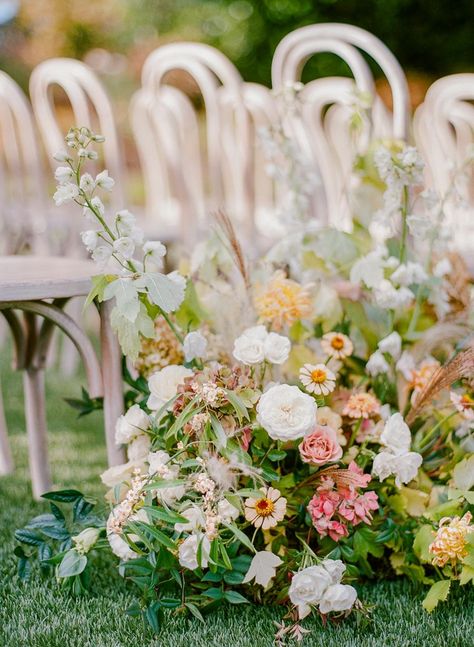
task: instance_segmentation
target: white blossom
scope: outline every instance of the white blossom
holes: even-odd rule
[[[166,247],[159,241],[147,241],[143,246],[143,251],[146,257],[147,261],[154,263],[160,270],[163,266],[163,259],[167,252]]]
[[[54,159],[59,162],[66,162],[71,160],[72,159],[70,155],[66,151],[62,150],[61,151],[57,151],[53,156]]]
[[[428,278],[425,269],[418,263],[409,261],[405,264],[400,264],[398,268],[391,274],[391,281],[400,285],[407,286],[414,284],[419,284],[425,282]]]
[[[98,232],[95,230],[88,230],[81,232],[81,239],[87,250],[90,252],[94,251],[97,246],[99,239]]]
[[[90,174],[89,173],[85,173],[81,176],[79,185],[82,190],[86,192],[90,192],[95,188],[95,184],[94,180]]]
[[[394,331],[386,337],[379,341],[378,345],[378,349],[383,353],[387,353],[391,355],[393,359],[397,360],[400,357],[401,351],[402,340],[398,332]]]
[[[115,428],[115,442],[118,444],[123,444],[128,443],[133,439],[142,434],[150,428],[150,420],[148,416],[138,404],[134,404],[125,414],[118,418]]]
[[[412,372],[414,371],[416,366],[414,358],[409,352],[409,351],[404,350],[396,364],[396,368],[403,376],[406,380],[410,380],[412,376]]]
[[[256,583],[266,588],[276,573],[276,569],[282,562],[281,558],[270,551],[263,550],[256,553],[253,558],[249,568],[242,582],[245,583],[250,583],[253,579]]]
[[[311,609],[311,605],[319,604],[322,599],[325,592],[332,583],[332,577],[323,566],[317,565],[306,568],[294,574],[291,583],[288,594],[291,601],[298,609],[299,618],[302,619],[310,613]]]
[[[315,400],[310,396],[302,392],[298,387],[284,384],[278,384],[271,387],[261,396],[257,406],[257,421],[267,432],[272,439],[284,441],[295,440],[304,436],[312,431],[316,425],[317,407]]]
[[[69,183],[72,178],[74,177],[74,173],[71,167],[58,167],[55,171],[54,176],[56,180],[60,185]]]
[[[385,374],[389,372],[390,367],[383,354],[378,349],[370,356],[366,364],[366,370],[368,374],[374,377],[380,374]]]
[[[197,534],[192,534],[181,543],[178,550],[178,557],[180,565],[190,570],[195,570],[199,567],[207,567],[210,551],[210,544],[209,540],[205,535]],[[201,560],[198,564],[198,549],[201,545]]]
[[[63,204],[73,200],[79,196],[79,190],[76,184],[70,183],[66,183],[58,186],[53,196],[54,201],[57,207]]]
[[[319,609],[322,614],[326,614],[330,612],[339,612],[351,610],[357,598],[357,592],[354,587],[338,583],[330,586],[327,588],[319,605]]]
[[[106,191],[111,191],[115,183],[113,178],[109,177],[107,168],[96,176],[95,180],[95,184],[99,187]]]
[[[208,344],[206,338],[198,331],[192,331],[185,336],[183,343],[183,348],[186,362],[190,362],[196,358],[204,358],[206,354]]]
[[[110,259],[112,255],[112,247],[108,245],[98,245],[92,253],[92,258],[99,266],[103,268],[107,264]]]
[[[148,385],[150,390],[150,395],[148,399],[147,405],[151,410],[156,411],[163,406],[176,395],[178,386],[184,384],[184,378],[193,376],[193,371],[181,365],[168,365],[159,371],[151,375],[148,381]]]

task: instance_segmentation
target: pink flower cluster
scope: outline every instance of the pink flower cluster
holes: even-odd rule
[[[363,522],[370,525],[372,519],[371,511],[378,509],[378,495],[373,491],[359,493],[358,488],[366,487],[371,479],[370,475],[364,473],[353,461],[347,469],[336,469],[322,477],[321,484],[317,489],[307,508],[315,528],[322,537],[329,535],[334,541],[338,541],[341,537],[348,536],[348,524],[355,526]]]

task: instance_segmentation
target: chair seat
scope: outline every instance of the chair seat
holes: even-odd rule
[[[97,266],[91,261],[73,258],[38,256],[22,256],[18,255],[0,257],[0,302],[36,300],[41,299],[62,298],[87,295],[91,287],[91,277],[98,273]]]

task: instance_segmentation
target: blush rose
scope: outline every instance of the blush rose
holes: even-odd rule
[[[338,461],[342,457],[343,451],[338,442],[336,432],[332,427],[320,425],[317,425],[313,432],[307,435],[299,446],[300,455],[304,462],[319,465],[323,465],[330,462]]]

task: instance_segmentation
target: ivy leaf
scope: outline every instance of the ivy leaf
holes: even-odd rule
[[[108,300],[115,297],[116,307],[120,311],[121,315],[133,323],[139,313],[140,306],[137,287],[131,278],[120,278],[108,284],[104,291],[104,300]]]
[[[137,287],[145,288],[151,301],[165,312],[169,313],[177,310],[184,300],[185,282],[181,285],[176,281],[161,273],[156,273],[148,272],[143,274],[136,282]]]
[[[440,601],[445,601],[447,598],[449,593],[451,581],[449,580],[441,580],[432,585],[427,594],[422,604],[426,611],[430,613],[433,611]]]

